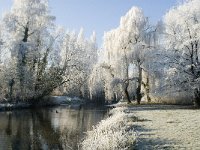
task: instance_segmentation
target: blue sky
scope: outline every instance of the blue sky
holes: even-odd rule
[[[57,17],[56,23],[68,29],[73,30],[79,31],[80,28],[83,27],[85,31],[85,36],[89,36],[94,29],[96,31],[97,35],[98,44],[101,45],[104,32],[116,27],[119,25],[120,17],[126,14],[127,11],[133,6],[137,6],[143,9],[146,16],[149,17],[151,22],[155,23],[163,18],[162,17],[168,9],[177,4],[177,0],[50,0],[50,6],[52,14]],[[12,4],[12,0],[0,0],[0,15],[7,10],[9,10]]]

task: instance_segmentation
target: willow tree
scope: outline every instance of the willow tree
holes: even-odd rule
[[[146,36],[148,32],[149,27],[148,23],[148,19],[144,16],[143,12],[140,8],[134,7],[132,9],[128,11],[126,15],[121,18],[120,25],[119,27],[110,31],[105,34],[104,39],[104,48],[106,52],[107,60],[104,60],[114,68],[115,72],[114,71],[115,77],[115,81],[120,81],[120,84],[122,84],[122,88],[124,92],[124,94],[128,102],[131,102],[128,90],[130,82],[130,81],[135,80],[136,80],[137,84],[136,95],[138,104],[139,103],[140,103],[142,96],[141,92],[142,82],[142,65],[144,61],[144,59],[142,55],[137,55],[143,53],[142,51],[148,47],[146,41]],[[130,77],[130,66],[131,64],[135,65],[137,69],[133,70],[138,73],[137,78],[135,77]]]

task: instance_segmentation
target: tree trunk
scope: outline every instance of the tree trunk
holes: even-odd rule
[[[200,90],[196,88],[194,92],[195,99],[194,100],[194,104],[195,106],[200,107]]]
[[[138,81],[138,86],[136,90],[137,102],[139,105],[141,102],[142,96],[141,92],[142,82],[142,69],[140,65],[138,65],[139,76]]]
[[[126,86],[126,89],[125,87],[124,91],[127,101],[128,104],[131,103],[130,97],[128,91],[128,86]]]
[[[128,105],[130,103],[131,103],[130,97],[128,92],[129,82],[128,78],[129,80],[129,65],[127,57],[125,50],[127,48],[124,49],[125,59],[125,66],[126,64],[125,68],[126,66],[125,70],[126,68],[125,72],[125,76],[127,80],[127,81],[126,81],[122,84],[125,84],[124,92],[127,100]]]
[[[149,95],[150,91],[149,93],[150,89],[149,82],[149,77],[147,75],[147,80],[145,88],[146,91],[147,101],[149,104],[151,101],[151,99]]]
[[[29,32],[29,22],[27,22],[24,32],[22,43],[21,45],[20,43],[20,47],[18,53],[18,69],[20,84],[21,95],[21,99],[24,100],[26,94],[25,91],[25,81],[24,81],[26,73],[25,74],[26,63],[27,59],[26,61],[26,52],[25,48],[23,44],[28,42]]]
[[[9,95],[11,102],[12,100],[13,88],[13,86],[10,86],[10,90]]]
[[[138,85],[138,88],[136,89],[137,103],[138,104],[140,104],[142,96],[140,87]]]
[[[84,95],[82,91],[82,88],[80,86],[79,91],[79,98],[83,99],[84,97]]]

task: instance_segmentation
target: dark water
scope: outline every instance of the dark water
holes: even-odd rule
[[[46,108],[35,110],[24,110],[8,112],[0,112],[0,150],[35,150],[45,149],[56,150],[62,150],[78,149],[80,141],[82,140],[84,136],[86,131],[92,129],[92,126],[95,125],[107,115],[107,109],[97,108],[81,108],[80,110],[72,109],[62,106],[63,107],[50,108]]]

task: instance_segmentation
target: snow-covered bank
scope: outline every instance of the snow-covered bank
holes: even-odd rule
[[[193,105],[174,105],[152,104],[135,105],[135,104],[128,105],[125,103],[121,102],[114,105],[110,105],[110,107],[118,107],[111,110],[112,115],[108,118],[106,120],[102,120],[98,125],[94,127],[92,131],[87,132],[87,135],[85,139],[82,143],[82,149],[91,150],[96,150],[133,149],[196,149],[200,149],[199,141],[200,137],[199,133],[200,131],[200,120],[199,122],[200,114],[200,109],[194,109]]]
[[[0,111],[3,111],[17,109],[23,109],[31,107],[31,105],[27,103],[0,103]]]
[[[19,103],[11,102],[0,102],[0,111],[12,110],[17,109],[21,109],[34,107],[38,107],[53,106],[63,105],[67,105],[71,108],[77,108],[79,109],[85,102],[85,101],[77,97],[72,98],[67,96],[50,96],[52,97],[47,97],[40,101],[37,101],[37,103],[29,102],[30,101],[24,102],[17,102]]]
[[[72,99],[72,97],[64,96],[53,96],[46,98],[43,102],[43,103],[45,102],[46,104],[59,105],[80,105],[85,103],[85,100],[81,99],[77,97],[73,97]]]
[[[82,143],[82,149],[87,150],[114,150],[131,149],[134,145],[136,138],[136,136],[133,128],[133,124],[132,117],[131,119],[132,114],[126,112],[128,108],[124,107],[117,107],[110,111],[111,115],[111,116],[106,119],[101,121],[99,124],[94,127],[92,131],[88,131],[86,137]]]

